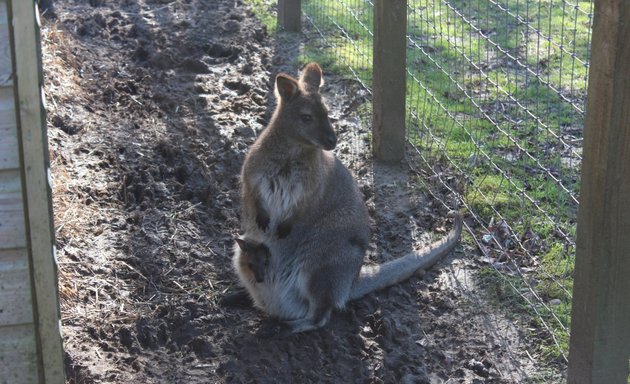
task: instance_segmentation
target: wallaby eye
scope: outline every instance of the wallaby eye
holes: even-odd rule
[[[312,122],[313,118],[310,114],[301,114],[300,116],[301,120],[305,123],[309,123]]]

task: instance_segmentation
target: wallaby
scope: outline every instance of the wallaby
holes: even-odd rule
[[[245,279],[240,279],[258,308],[282,321],[275,326],[260,330],[263,336],[283,335],[320,328],[328,323],[333,309],[342,309],[349,300],[359,298],[368,293],[403,281],[420,269],[426,269],[442,258],[456,245],[462,231],[462,216],[458,213],[454,214],[454,227],[446,237],[424,249],[376,266],[362,266],[369,240],[369,219],[366,205],[354,179],[345,166],[330,152],[336,145],[337,139],[328,117],[328,112],[318,88],[323,84],[321,67],[314,62],[305,67],[299,81],[286,74],[278,74],[274,85],[278,103],[268,126],[257,139],[248,152],[241,172],[242,226],[244,237],[252,241],[265,244],[270,254],[262,283]],[[235,246],[234,264],[240,277],[243,272],[238,261],[243,250]]]
[[[261,243],[257,243],[246,239],[236,238],[236,243],[240,250],[239,257],[234,259],[235,267],[241,281],[254,281],[261,284],[264,280],[265,271],[269,264],[270,253],[268,247]]]

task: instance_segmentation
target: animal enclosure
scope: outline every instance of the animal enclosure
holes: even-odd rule
[[[467,2],[206,0],[55,0],[55,9],[42,18],[42,50],[60,290],[66,379],[73,384],[275,382],[562,382],[568,361],[593,371],[609,360],[611,373],[619,376],[619,356],[627,360],[628,306],[624,305],[630,273],[624,251],[630,247],[620,229],[628,228],[628,182],[624,183],[628,170],[626,102],[628,30],[614,33],[629,10],[614,0],[599,14],[589,3],[512,1]],[[229,257],[239,228],[239,170],[248,148],[269,120],[274,97],[270,84],[279,71],[295,75],[306,61],[318,61],[325,70],[324,93],[339,139],[335,154],[355,174],[375,228],[365,263],[392,259],[445,233],[445,211],[457,206],[467,215],[468,235],[447,262],[421,276],[353,302],[337,314],[325,330],[262,342],[253,335],[266,315],[249,308],[221,307],[221,298],[237,284]],[[615,274],[607,289],[618,294],[610,307],[585,299],[581,321],[569,322],[571,298],[578,297],[579,242],[574,239],[579,188],[590,190],[592,219],[590,247],[618,257],[608,264]],[[601,131],[610,135],[611,154],[619,147],[627,153],[610,159],[597,183],[579,185],[579,167],[598,169],[581,144],[587,69],[590,62],[599,62],[599,98],[609,101],[619,128],[590,114],[591,137]],[[616,41],[615,50],[602,50],[590,60],[591,25],[610,25],[607,41]],[[582,327],[584,360],[567,357],[568,329],[578,323]],[[614,314],[617,323],[587,335],[594,311]],[[407,145],[405,166],[375,164],[369,154],[403,156]],[[588,259],[583,259],[581,274],[605,281],[607,271],[589,268]],[[580,292],[600,296],[607,292],[595,281]],[[593,339],[599,344],[594,358],[587,355]],[[381,118],[380,132],[370,130],[377,118]],[[55,319],[56,311],[49,308],[40,313]],[[305,33],[276,33],[284,28]],[[400,76],[382,77],[384,69]],[[614,349],[604,343],[613,335]]]

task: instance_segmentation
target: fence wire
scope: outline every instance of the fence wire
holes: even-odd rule
[[[302,4],[302,9],[311,29],[324,44],[323,48],[334,55],[335,59],[358,81],[371,96],[372,72],[373,22],[374,13],[372,0],[351,0],[341,1],[319,0],[311,0]]]
[[[411,150],[407,157],[412,168],[425,175],[433,197],[445,205],[454,195],[474,223],[467,228],[483,256],[482,281],[496,289],[509,289],[510,303],[535,319],[536,327],[552,340],[548,354],[566,363],[567,357],[579,184],[593,4],[589,1],[546,0],[407,0],[407,135]],[[302,6],[308,30],[337,61],[371,93],[374,6],[371,0],[304,0]]]

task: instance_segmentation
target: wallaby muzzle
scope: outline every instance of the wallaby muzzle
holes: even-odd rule
[[[322,141],[322,148],[326,150],[332,150],[336,147],[337,141],[337,137],[335,133],[334,132],[330,132],[330,133],[325,134]]]

